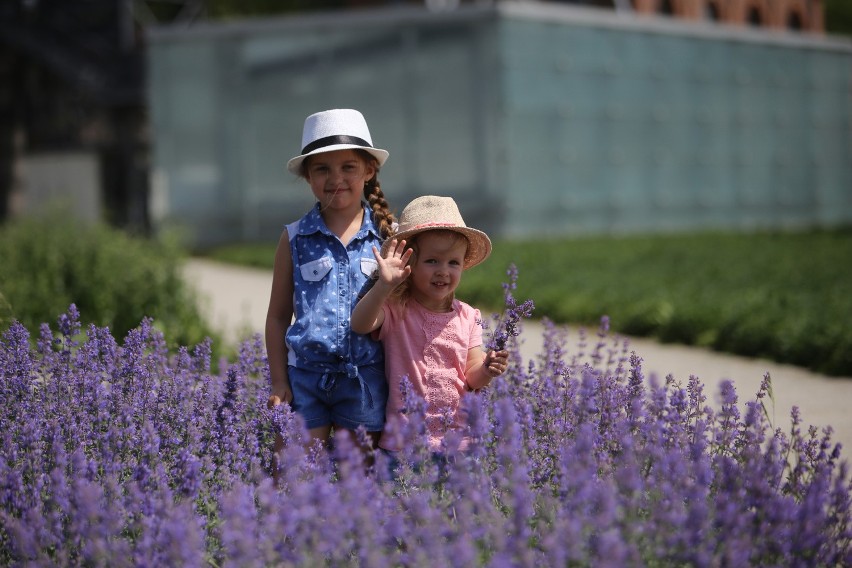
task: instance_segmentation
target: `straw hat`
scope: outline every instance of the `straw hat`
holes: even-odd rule
[[[484,232],[466,226],[457,206],[454,200],[449,197],[433,196],[422,196],[411,201],[404,209],[399,220],[398,230],[392,238],[398,240],[409,240],[414,236],[420,233],[431,230],[450,230],[460,233],[466,237],[469,243],[465,259],[464,270],[483,262],[491,253],[491,242],[489,238]],[[382,251],[383,255],[387,253],[390,243],[389,239],[383,244]]]
[[[374,148],[367,124],[363,116],[359,111],[352,109],[333,109],[312,114],[306,118],[303,129],[302,142],[302,150],[299,154],[288,161],[288,171],[299,176],[301,164],[307,156],[344,149],[362,149],[368,152],[377,159],[379,166],[383,165],[390,154],[384,149]]]

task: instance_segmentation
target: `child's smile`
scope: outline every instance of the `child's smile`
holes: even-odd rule
[[[437,230],[425,232],[418,236],[416,260],[412,266],[411,282],[412,297],[427,309],[438,312],[448,312],[453,294],[459,284],[464,265],[464,260],[467,250],[467,240],[460,234]]]

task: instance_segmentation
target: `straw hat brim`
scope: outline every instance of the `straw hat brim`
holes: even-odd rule
[[[394,234],[383,243],[381,252],[383,256],[387,253],[392,239],[399,241],[403,240],[407,241],[418,234],[428,231],[439,230],[444,230],[453,231],[464,235],[467,239],[469,244],[465,259],[464,271],[483,262],[490,255],[492,248],[492,244],[488,236],[483,231],[468,227],[462,227],[452,224],[441,224],[437,223],[426,226],[417,226],[410,229],[400,231]]]
[[[288,171],[295,175],[300,175],[300,171],[302,163],[307,157],[323,153],[340,150],[353,149],[361,149],[371,154],[377,160],[379,167],[383,166],[389,156],[389,152],[383,149],[351,144],[335,144],[316,149],[314,151],[296,156],[289,160],[287,166]]]

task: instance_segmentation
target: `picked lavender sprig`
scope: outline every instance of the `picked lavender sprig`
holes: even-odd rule
[[[510,282],[503,283],[505,310],[502,316],[495,315],[497,326],[487,347],[496,351],[504,350],[510,337],[517,337],[521,330],[518,324],[522,318],[530,318],[534,309],[534,304],[532,300],[528,299],[519,305],[513,293],[517,286],[518,271],[514,264],[510,264],[507,273]]]

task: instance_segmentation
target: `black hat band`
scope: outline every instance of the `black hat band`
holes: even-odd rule
[[[370,148],[372,148],[372,145],[364,139],[353,136],[345,135],[334,135],[318,139],[305,146],[302,150],[302,154],[307,154],[318,149],[332,145],[345,144],[355,145]]]

